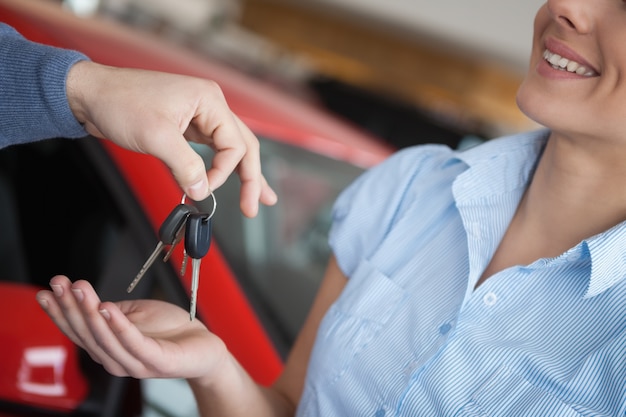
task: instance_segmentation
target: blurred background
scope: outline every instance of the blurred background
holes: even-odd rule
[[[127,23],[199,51],[320,105],[399,147],[427,141],[457,145],[460,140],[469,137],[487,138],[530,128],[532,124],[520,113],[515,104],[515,93],[527,66],[534,14],[544,1],[480,0],[469,1],[389,0],[385,2],[367,0],[63,0],[66,7],[81,15],[99,15]]]
[[[15,22],[45,40],[82,48],[98,57],[126,65],[136,65],[165,49],[155,62],[184,71],[195,64],[203,74],[220,77],[231,94],[228,101],[259,138],[265,177],[281,197],[274,208],[262,207],[256,219],[244,219],[237,209],[240,184],[234,177],[216,192],[220,207],[215,214],[213,233],[220,256],[203,262],[203,289],[216,298],[199,297],[200,305],[208,306],[206,317],[227,324],[235,306],[214,302],[223,295],[214,289],[217,282],[237,280],[279,356],[284,359],[307,313],[331,253],[327,241],[332,206],[338,194],[360,174],[398,148],[421,143],[442,143],[458,149],[493,137],[536,127],[516,108],[515,93],[527,69],[534,14],[544,1],[482,0],[459,1],[405,0],[130,0],[40,0],[58,11],[59,5],[79,16],[92,17],[93,33],[75,24],[83,19],[65,20],[49,9],[41,15],[56,24],[44,28],[35,7],[24,7],[26,18]],[[53,272],[66,270],[70,276],[97,278],[103,298],[116,300],[154,247],[155,235],[147,219],[169,202],[162,197],[162,185],[153,180],[156,169],[133,153],[130,166],[142,166],[142,170],[126,172],[96,141],[60,141],[7,149],[0,158],[0,210],[6,258],[12,261],[19,241],[29,244],[25,265],[21,281],[45,285]],[[89,397],[72,416],[194,417],[198,415],[193,396],[184,380],[114,380],[87,360]],[[162,297],[186,307],[189,303],[178,265],[163,264],[152,267],[154,285],[142,296]],[[52,230],[42,232],[40,223],[19,222],[19,217],[38,216],[42,201],[56,201],[46,212],[56,222],[45,222]],[[260,347],[244,335],[228,345],[259,361]],[[159,41],[131,43],[134,37],[121,31],[117,22],[157,36]],[[209,165],[214,153],[207,147],[199,145],[195,149]],[[138,190],[152,189],[155,199],[139,198]],[[26,0],[0,0],[0,4],[26,5]],[[21,407],[17,415],[67,415],[59,413],[24,413]],[[81,42],[80,32],[100,35]],[[75,190],[81,190],[81,206],[75,205]],[[198,202],[198,209],[208,212],[212,207]],[[0,401],[0,417],[9,405]],[[100,20],[113,21],[117,24],[99,26]],[[180,49],[192,50],[192,54],[175,54]],[[142,173],[143,183],[133,176]],[[32,184],[42,188],[33,193]]]

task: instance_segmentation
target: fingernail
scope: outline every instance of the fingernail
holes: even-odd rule
[[[82,302],[84,298],[84,294],[82,290],[80,289],[72,289],[72,293],[73,292],[75,297],[78,302]]]
[[[40,305],[43,309],[47,309],[48,308],[48,304],[47,300],[41,298],[37,298],[37,300]]]
[[[63,294],[63,288],[59,285],[50,285],[52,290],[57,297],[61,297]]]
[[[188,193],[191,198],[197,201],[202,200],[208,193],[208,182],[204,179],[190,186]]]
[[[98,311],[100,312],[100,313],[107,321],[111,319],[110,313],[106,309],[102,309]]]

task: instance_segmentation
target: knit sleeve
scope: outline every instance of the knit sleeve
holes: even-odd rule
[[[8,25],[0,23],[0,148],[15,144],[35,141],[48,138],[63,137],[75,138],[85,136],[86,132],[71,112],[66,95],[66,78],[71,67],[79,61],[89,59],[79,52],[43,45],[29,41]]]

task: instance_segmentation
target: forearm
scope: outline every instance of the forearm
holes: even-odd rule
[[[326,273],[308,316],[299,334],[287,359],[283,372],[271,388],[265,388],[256,384],[245,371],[227,351],[225,346],[222,352],[226,353],[220,363],[218,372],[212,372],[205,378],[197,378],[189,381],[197,402],[202,417],[237,417],[241,416],[270,417],[286,417],[294,415],[302,394],[310,356],[320,323],[332,303],[337,299],[347,283],[347,278],[340,269],[334,257],[331,257]]]
[[[236,361],[233,357],[229,356],[218,379],[212,378],[208,380],[201,378],[188,381],[197,401],[201,417],[236,417],[240,416],[271,417],[286,417],[295,415],[295,405],[275,389],[263,387],[255,383],[247,373]]]
[[[76,62],[88,59],[83,55],[74,51],[70,51],[34,43],[27,40],[10,27],[0,23],[0,93],[3,97],[0,101],[0,147],[54,137],[78,137],[85,136],[86,132],[74,116],[67,101],[66,90],[66,80],[69,70]]]

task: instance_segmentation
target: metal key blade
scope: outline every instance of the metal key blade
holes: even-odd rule
[[[147,271],[154,262],[165,245],[170,245],[172,246],[166,255],[164,261],[168,260],[174,248],[180,241],[185,228],[187,217],[190,213],[197,212],[195,207],[185,204],[178,204],[169,214],[162,224],[159,230],[159,241],[156,247],[137,275],[127,289],[128,293],[132,292]]]
[[[130,284],[127,289],[127,293],[131,293],[136,286],[153,263],[154,263],[162,249],[164,245],[163,242],[159,241],[156,247],[150,256],[146,261],[142,267],[139,272]]]
[[[209,248],[211,240],[211,221],[209,215],[205,213],[193,213],[188,216],[186,225],[185,240],[185,252],[192,260],[192,276],[191,293],[190,320],[193,320],[196,314],[197,292],[199,281],[199,274],[201,258],[205,256]]]
[[[180,270],[180,275],[181,277],[185,275],[188,261],[189,256],[188,255],[184,249],[183,255],[183,259]]]
[[[191,292],[190,315],[190,321],[193,321],[196,315],[197,303],[197,292],[199,284],[199,279],[200,263],[201,259],[192,258],[192,275]]]

